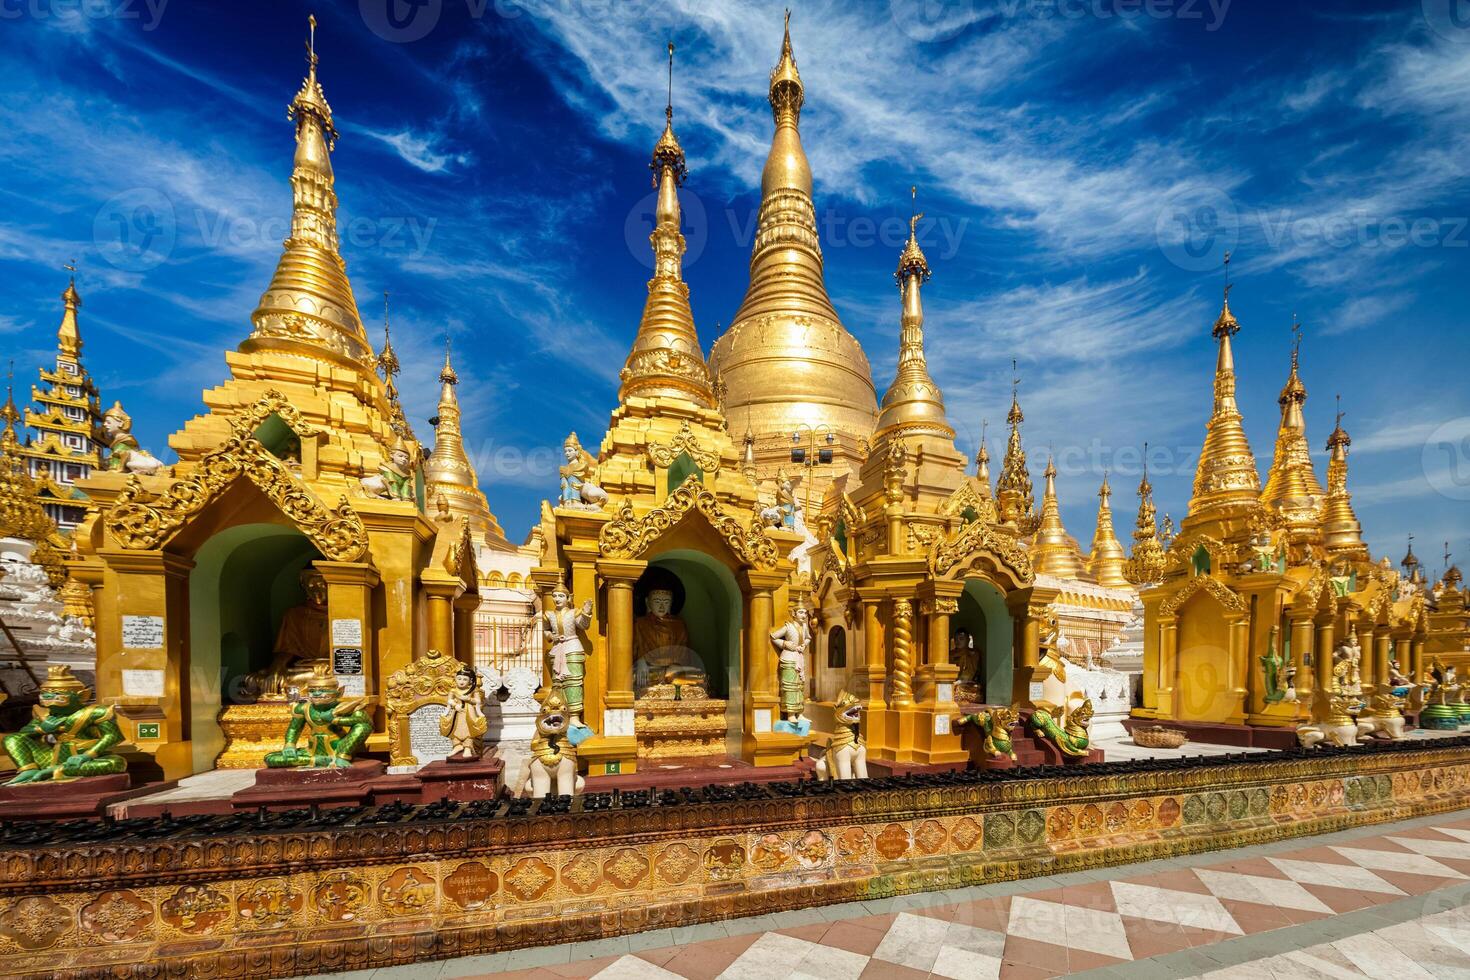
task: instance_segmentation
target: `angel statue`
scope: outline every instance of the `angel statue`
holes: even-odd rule
[[[596,510],[601,508],[608,498],[607,492],[593,481],[596,474],[596,463],[582,446],[574,431],[564,442],[564,455],[567,463],[560,467],[560,505],[579,509]]]
[[[120,401],[116,401],[113,407],[107,410],[102,419],[102,440],[110,447],[105,469],[131,474],[154,475],[164,468],[164,463],[142,448],[135,436],[131,434],[132,420],[122,407]]]

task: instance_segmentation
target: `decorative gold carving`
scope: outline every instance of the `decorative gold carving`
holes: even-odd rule
[[[230,919],[231,905],[229,898],[219,891],[206,885],[184,885],[160,906],[160,918],[173,928],[186,935],[194,936],[207,934]]]
[[[982,523],[990,524],[998,522],[998,514],[993,500],[988,494],[982,495],[971,481],[965,480],[951,495],[942,508],[942,513],[947,516],[964,518],[967,522],[978,521]]]
[[[655,870],[659,878],[664,882],[671,885],[681,885],[687,880],[699,863],[697,853],[686,844],[674,843],[663,849],[654,863]]]
[[[640,556],[654,543],[692,513],[699,513],[723,539],[741,563],[759,568],[772,568],[779,560],[778,550],[759,525],[747,529],[726,513],[715,494],[692,475],[659,506],[640,518],[636,517],[630,501],[625,499],[613,520],[604,526],[599,535],[599,552],[608,558],[635,558]]]
[[[106,891],[82,907],[80,915],[81,926],[86,936],[108,943],[120,943],[135,941],[153,920],[154,914],[151,904],[132,890]]]
[[[899,599],[894,602],[893,629],[892,671],[890,677],[890,695],[892,704],[896,706],[912,704],[911,670],[913,665],[912,654],[912,603],[906,599]]]
[[[284,878],[267,878],[255,880],[240,892],[237,899],[237,919],[254,928],[265,929],[281,928],[296,919],[304,905],[305,895]]]
[[[379,886],[379,901],[383,908],[392,914],[402,916],[429,914],[433,912],[437,903],[438,888],[432,873],[414,867],[403,867],[394,871]]]
[[[604,864],[604,874],[607,880],[620,889],[625,890],[632,889],[648,875],[648,860],[633,848],[622,848]]]
[[[647,447],[647,457],[652,464],[665,469],[670,468],[681,453],[687,453],[701,471],[708,475],[716,473],[722,464],[719,452],[704,447],[686,419],[672,440],[668,444],[650,443]]]
[[[1200,591],[1204,591],[1218,602],[1229,612],[1244,613],[1246,609],[1244,598],[1210,575],[1202,574],[1191,578],[1179,589],[1163,601],[1160,607],[1160,616],[1172,616],[1191,598]]]
[[[417,766],[418,761],[411,751],[407,719],[416,710],[427,705],[444,704],[447,696],[455,687],[455,675],[462,665],[454,657],[431,647],[426,654],[388,677],[384,702],[387,710],[390,766]]]
[[[504,876],[505,884],[519,900],[527,902],[536,901],[542,897],[555,879],[555,875],[551,867],[539,858],[527,857],[516,863]]]
[[[953,535],[939,539],[929,551],[928,562],[931,572],[937,576],[944,576],[959,565],[968,566],[976,557],[987,557],[997,568],[1007,570],[1022,584],[1029,584],[1035,579],[1030,559],[1024,548],[1020,547],[1012,536],[997,530],[993,525],[977,521],[966,525]]]
[[[469,861],[460,865],[443,880],[443,895],[464,911],[474,911],[486,906],[499,889],[499,876],[482,862]]]
[[[591,853],[583,853],[575,856],[562,867],[561,874],[562,880],[571,892],[578,895],[591,895],[602,881],[602,874],[597,858]],[[528,882],[534,879],[527,878]]]
[[[189,521],[242,475],[257,487],[331,561],[356,562],[367,552],[368,540],[365,526],[342,495],[336,509],[327,509],[288,469],[254,437],[237,433],[201,458],[197,467],[186,477],[174,481],[157,498],[134,476],[104,517],[107,530],[127,550],[149,550],[162,547]]]

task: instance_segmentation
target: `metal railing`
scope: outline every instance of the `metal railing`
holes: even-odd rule
[[[542,668],[544,642],[543,635],[544,621],[536,615],[500,616],[477,613],[475,619],[474,652],[476,665],[494,669],[502,674],[514,667],[524,667],[539,673]]]

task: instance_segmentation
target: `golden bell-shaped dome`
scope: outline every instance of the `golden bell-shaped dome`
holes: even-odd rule
[[[727,331],[714,343],[709,368],[729,385],[725,411],[730,418],[748,423],[756,435],[757,464],[762,478],[771,476],[783,460],[792,435],[801,425],[829,427],[835,437],[836,470],[857,468],[860,442],[872,435],[877,413],[877,399],[868,361],[859,343],[842,325],[826,291],[812,195],[812,176],[799,134],[799,114],[805,95],[792,51],[788,25],[778,65],[772,74],[769,96],[776,128],[762,177],[762,195],[747,292]],[[824,483],[835,473],[814,474],[814,482]]]

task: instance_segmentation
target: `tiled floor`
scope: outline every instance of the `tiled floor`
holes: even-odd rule
[[[1101,977],[1315,978],[1319,977],[1470,978],[1470,810],[1422,820],[1265,846],[977,888],[743,919],[559,947],[541,948],[357,974],[375,979],[495,977],[500,980],[595,977],[601,980],[747,978],[1040,978],[1081,973]]]

